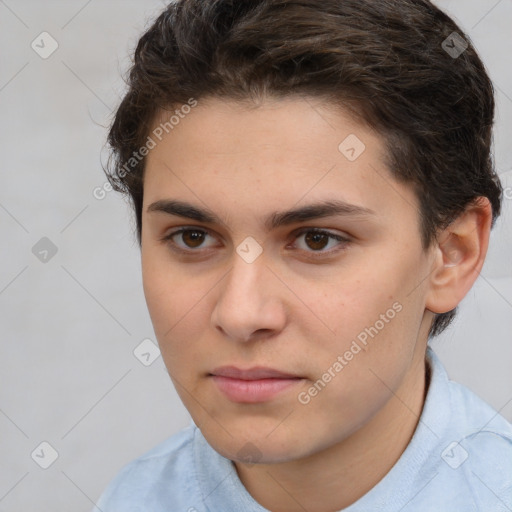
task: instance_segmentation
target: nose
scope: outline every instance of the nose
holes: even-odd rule
[[[229,338],[235,341],[245,342],[272,336],[279,332],[284,328],[287,318],[285,305],[280,294],[283,293],[282,285],[267,266],[265,259],[261,256],[254,262],[248,263],[235,254],[232,268],[221,282],[218,291],[217,301],[212,312],[211,320],[214,327]]]

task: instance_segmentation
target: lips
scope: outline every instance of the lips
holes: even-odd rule
[[[242,369],[232,366],[225,366],[214,369],[209,375],[217,387],[229,400],[239,403],[258,403],[268,401],[301,382],[303,378],[299,376],[273,369],[264,367],[256,367],[248,369]]]
[[[300,378],[295,375],[264,367],[256,367],[249,369],[243,370],[233,366],[226,366],[215,369],[210,373],[214,376],[218,376],[235,379],[251,381],[251,380],[272,379],[281,379]]]

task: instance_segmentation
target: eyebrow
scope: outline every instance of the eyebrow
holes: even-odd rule
[[[279,227],[315,219],[332,216],[368,217],[376,214],[373,210],[357,205],[352,204],[339,200],[330,200],[322,202],[316,203],[290,210],[279,212],[274,212],[268,216],[264,223],[265,228],[270,231]],[[216,223],[225,224],[217,215],[207,208],[200,208],[189,203],[176,200],[166,199],[157,201],[148,206],[147,212],[159,212],[180,217],[194,220],[199,222],[212,224]]]

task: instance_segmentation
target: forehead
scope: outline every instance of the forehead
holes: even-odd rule
[[[273,147],[284,152],[289,151],[301,153],[308,153],[311,158],[326,158],[331,153],[337,158],[341,155],[338,146],[343,136],[353,135],[365,140],[371,151],[382,152],[381,159],[386,157],[383,137],[357,120],[345,109],[321,99],[295,95],[282,98],[271,97],[254,102],[247,100],[243,102],[222,98],[210,97],[197,101],[195,107],[189,109],[187,105],[176,105],[170,110],[160,111],[153,122],[152,133],[156,131],[159,140],[165,138],[169,144],[173,138],[176,145],[187,144],[183,149],[193,149],[197,155],[207,152],[211,154],[220,153],[220,148],[233,154],[242,152],[259,151]]]
[[[144,201],[146,205],[165,196],[184,196],[223,208],[244,206],[255,214],[265,205],[280,209],[297,203],[323,199],[327,194],[348,202],[383,212],[390,209],[415,207],[415,198],[408,186],[398,183],[386,167],[387,155],[384,138],[343,111],[317,99],[293,97],[284,99],[269,99],[254,105],[216,98],[200,101],[186,114],[176,115],[176,110],[161,113],[155,121],[151,133],[157,144],[147,156],[144,189]],[[166,123],[174,115],[174,124]],[[398,187],[406,189],[397,194]]]

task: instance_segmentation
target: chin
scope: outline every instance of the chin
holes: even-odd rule
[[[228,434],[220,427],[212,429],[208,427],[201,426],[202,434],[211,446],[219,453],[226,458],[240,463],[259,464],[273,464],[286,462],[306,457],[314,450],[309,448],[305,445],[304,440],[296,439],[285,428],[281,432],[271,431],[276,428],[276,423],[270,428],[266,425],[259,428],[252,419],[252,428],[235,428],[225,425]]]

